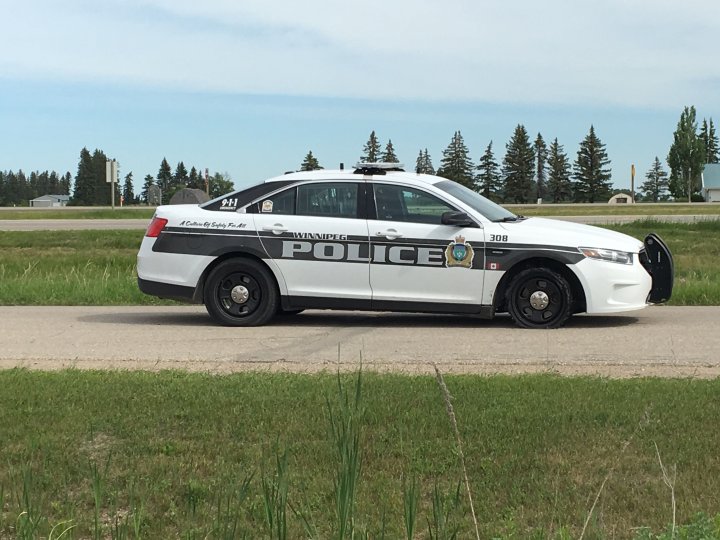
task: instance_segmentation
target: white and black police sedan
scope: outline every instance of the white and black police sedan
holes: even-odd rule
[[[404,172],[396,164],[358,164],[354,170],[322,170],[287,174],[199,205],[160,206],[150,223],[138,254],[138,285],[145,294],[203,304],[219,324],[241,326],[262,325],[279,313],[296,313],[306,309],[374,310],[471,314],[487,318],[506,311],[520,327],[553,328],[562,326],[573,313],[605,314],[635,310],[670,299],[673,285],[673,258],[663,241],[652,233],[643,242],[626,235],[590,226],[547,219],[519,217],[468,188],[441,177]]]

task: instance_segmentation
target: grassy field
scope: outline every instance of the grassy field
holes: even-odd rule
[[[137,286],[136,257],[144,232],[132,230],[114,230],[110,231],[54,231],[4,232],[0,234],[0,305],[97,305],[108,304],[117,305],[154,304],[162,301],[141,293]]]
[[[0,234],[0,305],[120,305],[153,304],[161,301],[142,294],[137,287],[135,269],[136,256],[143,231],[56,231],[4,232]],[[675,288],[670,305],[720,305],[720,220],[690,224],[672,224],[648,221],[608,227],[641,238],[651,231],[659,233],[669,244],[676,260],[676,277]]]
[[[664,215],[720,215],[720,204],[689,204],[685,203],[651,204],[640,204],[635,205],[613,204],[553,204],[531,205],[515,205],[511,204],[505,205],[512,213],[528,216],[572,216],[595,215],[637,215],[641,216]]]
[[[155,209],[146,207],[131,207],[117,208],[114,210],[109,207],[87,208],[79,208],[65,207],[63,208],[26,208],[22,209],[8,208],[0,208],[0,220],[55,219],[149,219],[153,216]]]
[[[357,538],[405,538],[405,520],[417,499],[416,538],[427,538],[429,526],[439,525],[433,511],[446,515],[448,529],[459,528],[459,539],[475,536],[465,488],[457,448],[441,391],[434,377],[362,374],[360,406],[355,407],[356,374],[342,375],[342,392],[334,375],[243,374],[219,376],[173,372],[35,372],[13,370],[0,372],[0,538],[23,537],[19,529],[35,527],[36,537],[46,536],[53,525],[65,521],[74,526],[68,538],[243,538],[284,538],[277,530],[271,535],[267,509],[275,522],[287,521],[287,538],[305,537],[307,521],[319,538],[339,538],[338,509],[349,508]],[[664,484],[655,445],[668,472],[677,471],[674,486],[680,524],[702,511],[717,515],[720,432],[714,427],[720,412],[720,381],[640,379],[614,380],[544,376],[505,377],[455,376],[446,379],[456,414],[470,484],[482,538],[577,538],[598,492],[605,483],[589,523],[587,538],[630,538],[644,525],[658,530],[672,521],[670,489]],[[349,497],[336,491],[350,476],[357,482]],[[349,441],[354,458],[343,466],[340,456]],[[347,427],[349,438],[332,430],[333,423]]]

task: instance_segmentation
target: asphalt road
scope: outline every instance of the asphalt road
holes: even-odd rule
[[[21,366],[38,369],[178,369],[223,373],[248,370],[302,372],[354,370],[362,363],[365,370],[432,373],[434,362],[444,373],[523,373],[554,372],[567,375],[588,374],[615,377],[654,376],[687,377],[714,377],[720,375],[720,307],[677,307],[657,306],[623,315],[574,317],[564,329],[536,331],[516,329],[507,316],[488,321],[465,317],[408,314],[308,311],[299,315],[278,318],[268,326],[256,328],[226,328],[213,324],[202,306],[120,307],[94,307],[0,307],[0,369]]]

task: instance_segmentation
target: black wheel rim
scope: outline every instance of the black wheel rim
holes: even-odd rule
[[[565,301],[562,292],[555,282],[546,278],[538,277],[534,277],[524,281],[517,290],[514,300],[516,310],[523,318],[527,323],[536,326],[546,326],[551,324],[562,315],[565,308]],[[547,298],[545,307],[539,308],[537,299],[535,302],[536,307],[533,307],[532,299],[534,294],[543,299]]]
[[[236,272],[229,274],[219,281],[216,292],[219,305],[224,312],[233,317],[247,317],[256,311],[260,305],[262,300],[262,290],[256,279],[252,276],[243,272]],[[247,290],[247,300],[241,303],[236,302],[232,296],[232,290],[239,286]]]

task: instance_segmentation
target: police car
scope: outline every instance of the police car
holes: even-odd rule
[[[558,328],[574,313],[606,314],[634,310],[669,300],[673,285],[673,259],[667,247],[657,235],[649,234],[643,242],[629,236],[596,227],[547,219],[518,216],[458,183],[436,176],[405,172],[396,164],[358,164],[354,170],[321,170],[287,174],[199,205],[162,206],[157,209],[140,247],[137,264],[139,288],[149,295],[203,304],[219,324],[237,326],[262,325],[277,315],[297,313],[307,308],[473,314],[487,319],[506,311],[521,328]]]

